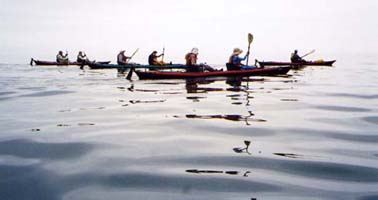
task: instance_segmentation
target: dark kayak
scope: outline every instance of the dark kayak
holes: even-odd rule
[[[143,71],[137,70],[135,71],[139,78],[140,79],[181,79],[190,78],[213,77],[225,77],[238,76],[242,77],[253,76],[269,76],[282,75],[287,74],[291,68],[289,65],[284,67],[261,68],[257,68],[248,70],[236,70],[226,71],[204,72],[180,72],[158,71]]]
[[[297,66],[332,66],[333,64],[336,60],[332,60],[330,61],[308,61],[299,63],[285,62],[266,61],[256,61],[260,64],[259,65],[263,67],[268,66],[288,66],[288,65],[296,67],[295,66],[299,67]]]
[[[95,63],[89,63],[88,66],[92,69],[127,69],[136,68],[155,69],[185,69],[186,67],[186,65],[180,64],[171,64],[159,66],[160,65],[147,65],[137,64],[135,63],[123,65],[113,64]]]
[[[90,63],[88,66],[92,69],[117,69],[118,71],[118,73],[124,73],[126,70],[130,69],[134,70],[135,69],[148,69],[152,70],[171,69],[186,69],[187,67],[188,66],[182,64],[178,64],[158,65],[147,65],[137,64],[135,63],[123,65],[113,64],[108,64],[94,63]]]
[[[60,63],[53,61],[47,61],[35,60],[32,58],[30,63],[32,66],[34,62],[35,65],[54,66],[62,66],[75,65],[79,66],[84,65],[89,65],[90,63],[71,62]],[[104,64],[108,64],[112,61],[103,61],[99,62],[95,62],[97,63]]]

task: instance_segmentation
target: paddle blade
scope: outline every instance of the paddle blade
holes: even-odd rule
[[[253,40],[253,36],[250,32],[248,35],[248,43],[251,44]]]
[[[134,69],[135,68],[131,68],[129,71],[129,72],[126,78],[127,80],[131,80]]]

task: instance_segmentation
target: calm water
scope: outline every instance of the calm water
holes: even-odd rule
[[[309,67],[299,71],[289,71],[290,77],[257,77],[250,80],[179,80],[139,81],[135,75],[131,82],[114,70],[81,70],[77,67],[32,67],[28,65],[0,65],[0,199],[33,199],[37,200],[80,199],[207,199],[269,200],[274,199],[347,199],[369,200],[378,199],[378,64],[374,57],[360,58],[340,54],[334,67]],[[245,140],[252,141],[248,152],[237,153],[233,148],[243,148]]]

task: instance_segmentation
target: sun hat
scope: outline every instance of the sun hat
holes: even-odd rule
[[[199,52],[198,48],[194,47],[191,51],[191,53],[196,54],[198,54],[198,50]]]
[[[233,55],[238,55],[242,53],[243,51],[239,48],[234,48],[233,51]]]

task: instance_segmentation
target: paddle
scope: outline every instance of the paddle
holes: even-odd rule
[[[164,59],[165,47],[163,47],[162,57],[162,61],[164,61]]]
[[[313,49],[313,50],[306,54],[301,57],[302,58],[303,58],[315,52],[315,49]]]
[[[253,40],[253,35],[250,33],[248,33],[248,50],[247,52],[248,56],[246,62],[247,67],[248,65],[249,60],[250,46]],[[249,82],[248,80],[247,82],[247,91],[249,87]],[[248,79],[249,80],[249,76]]]
[[[253,36],[250,32],[248,35],[248,51],[247,52],[248,56],[246,62],[247,67],[248,65],[249,58],[250,46],[253,40]]]
[[[139,48],[137,48],[130,57],[129,60],[129,61],[134,57],[132,56],[136,56],[135,55],[139,50]]]
[[[134,68],[131,68],[129,71],[128,75],[127,75],[126,79],[131,80],[132,75],[134,70]],[[139,51],[139,49],[138,47],[130,57],[129,60],[130,61],[135,54]]]
[[[33,66],[34,59],[32,58],[31,57],[30,65]]]

